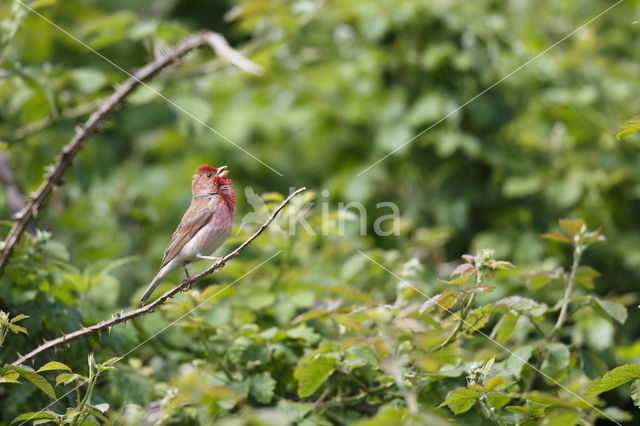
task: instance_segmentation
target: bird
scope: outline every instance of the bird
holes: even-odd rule
[[[203,163],[198,169],[192,180],[192,198],[191,203],[174,233],[165,251],[159,269],[140,300],[143,305],[161,281],[172,272],[183,266],[187,279],[189,275],[187,267],[190,263],[202,259],[218,261],[218,257],[209,256],[221,246],[230,234],[236,207],[235,196],[231,179],[226,179],[229,172],[227,165],[216,168]]]

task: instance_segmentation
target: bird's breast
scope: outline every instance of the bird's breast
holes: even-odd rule
[[[212,201],[212,206],[214,213],[209,222],[202,227],[198,232],[184,247],[182,253],[186,259],[195,260],[198,255],[208,255],[212,253],[220,247],[228,237],[231,231],[233,216],[228,208],[224,203],[216,202],[215,197]]]

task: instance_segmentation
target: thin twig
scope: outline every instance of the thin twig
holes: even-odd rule
[[[198,280],[213,273],[214,272],[223,268],[227,261],[238,255],[241,251],[261,234],[273,221],[279,213],[289,202],[293,198],[307,189],[302,187],[289,195],[272,213],[271,215],[260,227],[253,235],[232,252],[214,262],[211,266],[201,273],[192,277],[183,279],[180,285],[166,292],[152,303],[134,310],[124,313],[117,313],[110,319],[101,322],[89,327],[82,327],[78,330],[69,334],[65,334],[53,340],[45,342],[32,351],[25,355],[21,355],[12,365],[16,366],[34,358],[38,354],[76,339],[100,332],[106,329],[111,329],[114,325],[119,324],[154,311],[156,307],[162,304],[180,292],[190,288]]]
[[[136,71],[106,99],[82,126],[76,127],[76,133],[69,143],[62,148],[54,164],[48,167],[44,180],[38,190],[31,195],[23,207],[16,214],[16,220],[0,248],[0,277],[25,228],[37,215],[40,209],[54,190],[62,184],[62,176],[73,160],[76,155],[83,147],[87,139],[98,129],[106,116],[121,106],[124,99],[137,87],[163,69],[193,49],[206,45],[210,47],[218,54],[236,66],[248,72],[259,75],[263,72],[260,67],[229,46],[223,36],[212,32],[202,31],[188,36],[163,55]]]
[[[574,242],[573,258],[573,262],[568,282],[562,303],[562,305],[558,319],[549,337],[550,340],[559,330],[562,326],[566,318],[566,313],[570,300],[573,286],[583,250],[583,245]]]

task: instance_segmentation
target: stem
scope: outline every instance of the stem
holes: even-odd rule
[[[557,321],[555,325],[549,338],[552,338],[562,326],[566,318],[566,314],[567,308],[569,304],[573,286],[575,279],[576,274],[580,261],[581,256],[583,250],[581,244],[574,243],[573,262],[571,270],[560,313]]]
[[[529,315],[525,315],[529,320],[530,322],[534,327],[541,335],[544,339],[548,341],[549,339],[549,338],[542,329]]]
[[[488,397],[484,392],[479,400],[479,401],[484,410],[488,416],[494,423],[498,425],[502,425],[503,424],[497,417],[495,413],[491,408],[488,403]]]
[[[459,332],[463,325],[466,321],[466,317],[475,297],[475,293],[472,293],[466,305],[461,303],[460,319],[456,327],[448,338],[434,349],[433,348],[433,352],[439,350],[445,347],[451,343],[456,339]]]

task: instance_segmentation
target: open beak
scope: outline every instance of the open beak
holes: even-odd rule
[[[219,167],[217,172],[217,176],[224,178],[228,175],[229,171],[227,167],[228,166],[222,166],[220,167]]]

